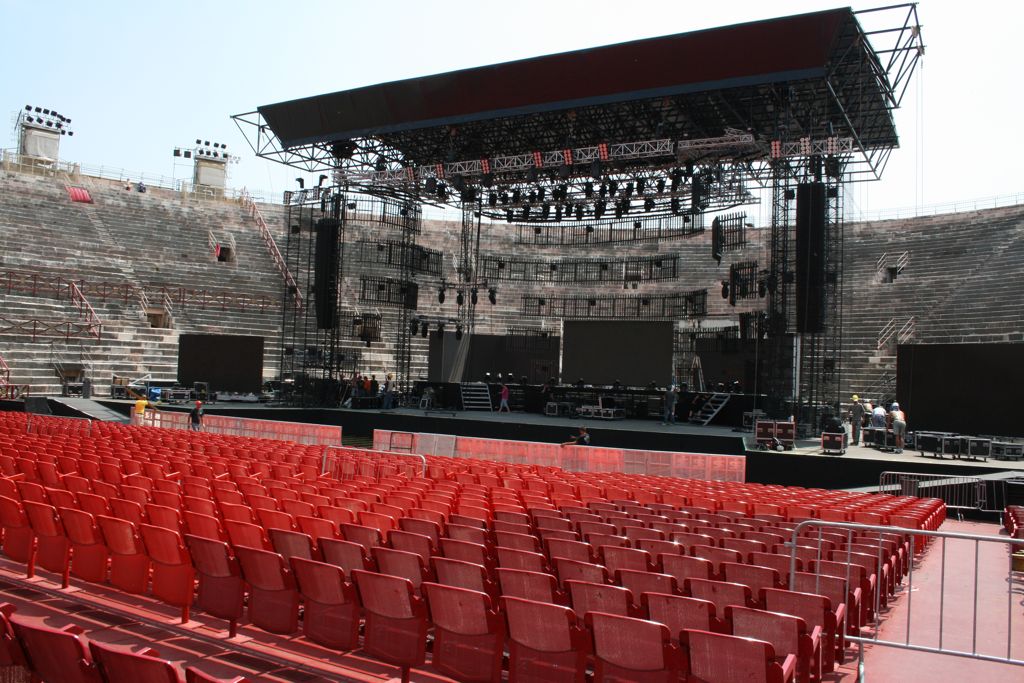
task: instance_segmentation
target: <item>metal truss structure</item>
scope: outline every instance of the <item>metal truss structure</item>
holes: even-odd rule
[[[450,255],[455,264],[455,281],[442,280],[442,286],[466,292],[501,279],[588,282],[662,279],[662,268],[651,264],[579,265],[569,273],[534,259],[480,257],[481,221],[509,224],[519,246],[582,246],[685,238],[703,232],[705,216],[756,202],[758,192],[772,197],[771,239],[766,270],[741,273],[749,296],[767,294],[767,313],[755,321],[768,358],[760,384],[774,398],[778,412],[795,412],[808,428],[836,401],[841,368],[843,185],[880,177],[898,141],[893,117],[924,50],[915,3],[855,12],[840,10],[823,13],[837,19],[822,63],[802,72],[778,71],[769,78],[737,79],[727,87],[682,89],[637,100],[625,86],[622,94],[566,108],[555,99],[528,112],[511,109],[485,116],[461,116],[419,125],[384,125],[348,135],[333,135],[326,127],[333,111],[311,108],[309,134],[293,132],[289,145],[283,145],[261,109],[232,117],[257,156],[332,178],[334,189],[315,188],[286,197],[290,215],[338,207],[343,221],[379,221],[379,227],[400,229],[402,235],[383,246],[357,245],[346,263],[387,267],[407,294],[418,275],[437,276],[434,254],[413,250],[419,222],[397,212],[376,212],[375,201],[403,208],[442,204],[462,209],[459,253]],[[811,177],[829,186],[826,228],[826,331],[812,335],[795,334],[795,187]],[[527,317],[694,320],[706,314],[706,290],[661,296],[524,297],[521,314]],[[397,347],[399,367],[408,367],[411,309],[402,304]],[[471,333],[476,309],[467,302],[460,306],[456,321]],[[743,241],[740,229],[719,235],[716,253]],[[325,94],[313,108],[337,101]],[[343,203],[331,202],[343,187]]]
[[[633,282],[655,281],[679,278],[679,256],[671,255],[614,259],[587,258],[548,260],[509,258],[487,255],[480,257],[481,273],[488,282],[495,282],[500,280],[534,282],[578,283],[621,282],[625,286]]]
[[[411,354],[409,323],[418,298],[418,284],[412,279],[418,267],[430,263],[429,250],[423,250],[414,243],[422,221],[420,207],[406,202],[347,194],[344,187],[330,186],[287,193],[285,199],[288,230],[283,256],[308,304],[299,308],[289,296],[284,298],[281,369],[286,401],[299,406],[335,406],[342,396],[342,381],[358,369],[362,354],[359,347],[383,342],[394,346],[395,378],[401,388],[411,383],[409,369]],[[314,283],[317,257],[315,226],[323,218],[339,220],[336,305],[333,327],[322,329],[318,327]],[[351,237],[364,230],[397,233],[396,239],[384,239],[384,260],[367,258],[367,253],[377,254],[377,243]],[[396,273],[397,277],[382,276],[363,269],[381,266]]]
[[[702,289],[673,294],[634,296],[548,297],[523,296],[521,311],[523,315],[569,319],[598,319],[653,320],[670,319],[679,320],[700,318],[707,314],[707,289]]]

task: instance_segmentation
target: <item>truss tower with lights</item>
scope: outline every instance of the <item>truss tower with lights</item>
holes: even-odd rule
[[[650,39],[393,82],[265,106],[233,117],[257,155],[309,172],[327,174],[333,183],[323,192],[372,198],[417,213],[426,204],[457,206],[463,213],[460,247],[454,258],[459,288],[486,286],[479,250],[480,221],[500,222],[537,243],[585,245],[604,234],[610,242],[665,238],[702,232],[707,217],[766,198],[772,204],[769,263],[761,265],[767,305],[760,330],[770,350],[759,385],[780,412],[795,412],[804,426],[815,426],[823,411],[836,409],[842,365],[842,196],[846,183],[878,179],[898,141],[893,116],[924,50],[915,5],[907,4],[868,10],[837,9]],[[802,288],[808,251],[797,247],[802,186],[821,187],[819,234],[811,251],[819,278]],[[681,292],[679,305],[664,305],[654,317],[679,320],[702,314]],[[653,317],[638,298],[606,309],[623,318]],[[388,331],[400,353],[410,328],[408,317],[402,326]],[[602,306],[564,307],[566,317],[586,317]],[[460,307],[458,322],[472,332],[475,309]],[[802,324],[810,305],[820,314],[813,326]],[[412,284],[420,274],[407,271],[400,279]]]

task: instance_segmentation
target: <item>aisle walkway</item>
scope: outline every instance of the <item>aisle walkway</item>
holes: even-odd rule
[[[888,612],[884,614],[879,636],[881,640],[905,642],[908,636],[907,624],[910,620],[909,642],[914,645],[938,647],[942,638],[942,648],[1005,657],[1009,646],[1012,658],[1024,659],[1024,575],[1017,573],[1012,584],[1007,584],[1008,559],[1005,546],[997,543],[977,543],[977,616],[974,612],[975,542],[965,540],[947,540],[944,559],[940,541],[934,542],[914,568],[912,593],[902,590]],[[946,681],[1003,681],[1024,680],[1024,666],[972,660],[961,657],[910,651],[874,644],[865,648],[865,673],[867,681],[900,681],[904,683],[938,683]],[[940,530],[999,537],[999,525],[947,520]],[[945,605],[939,598],[945,585]],[[853,676],[844,676],[841,680],[854,680]]]

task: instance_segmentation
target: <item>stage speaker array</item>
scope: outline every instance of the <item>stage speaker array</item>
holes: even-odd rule
[[[340,222],[335,219],[319,219],[316,224],[316,238],[314,262],[314,302],[318,329],[333,329],[337,324],[339,252],[339,240]]]
[[[795,272],[796,280],[797,332],[803,334],[823,333],[825,324],[825,303],[826,257],[825,232],[827,208],[825,183],[820,182],[800,183],[797,188],[796,225],[796,257]]]

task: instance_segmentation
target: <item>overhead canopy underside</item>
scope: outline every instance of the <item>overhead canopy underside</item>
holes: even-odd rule
[[[758,140],[791,139],[806,135],[853,136],[862,150],[896,147],[898,141],[890,110],[895,106],[887,74],[850,8],[845,8],[623,43],[376,85],[259,107],[259,112],[284,149],[373,138],[392,150],[403,164],[420,165],[516,153],[664,137],[679,139],[720,135],[727,127],[749,132]]]

